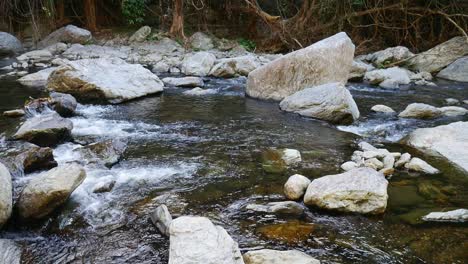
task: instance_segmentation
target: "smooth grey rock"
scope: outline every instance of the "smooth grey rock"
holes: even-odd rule
[[[92,38],[91,32],[85,29],[80,28],[73,25],[68,25],[53,32],[46,37],[38,43],[38,47],[46,47],[59,42],[70,43],[75,43],[84,44],[90,41]]]
[[[353,121],[358,119],[360,114],[357,106],[350,92],[340,83],[329,83],[326,84],[305,89],[295,93],[283,99],[280,104],[280,109],[284,111],[297,113],[303,116],[311,117],[324,120],[336,124],[351,124]]]
[[[466,209],[456,209],[458,210],[454,210],[445,212],[432,212],[426,215],[421,219],[425,221],[442,222],[467,222],[468,220],[468,210]]]
[[[234,77],[238,75],[243,76],[248,76],[249,73],[261,66],[260,62],[252,55],[247,55],[238,57],[230,58],[219,59],[211,70],[209,75],[217,77],[227,78]]]
[[[203,79],[199,77],[182,77],[178,78],[170,77],[167,77],[162,79],[162,81],[166,84],[173,86],[192,87],[203,87],[204,85]]]
[[[0,32],[0,57],[4,55],[10,55],[21,52],[23,48],[23,47],[20,41],[14,36],[6,32]]]
[[[21,263],[22,255],[22,247],[12,240],[6,239],[0,239],[0,263],[5,264],[19,264]]]
[[[206,34],[202,32],[195,32],[189,39],[190,44],[193,50],[209,50],[214,48],[214,46],[212,38]]]
[[[0,163],[0,230],[10,217],[12,212],[12,190],[13,188],[11,175],[9,171],[6,166]],[[0,249],[0,257],[1,255],[1,246]]]
[[[210,95],[218,93],[216,89],[203,89],[199,87],[197,87],[190,90],[184,92],[185,95],[197,96]]]
[[[60,165],[60,166],[40,175],[36,176],[29,181],[21,193],[18,203],[18,213],[22,219],[40,219],[48,215],[58,207],[66,202],[71,194],[83,181],[86,177],[86,173],[82,166],[75,164]]]
[[[401,46],[397,46],[395,47],[391,47],[384,50],[378,51],[372,54],[368,55],[368,60],[372,62],[375,66],[380,67],[385,66],[392,63],[396,63],[402,61],[411,57],[415,55],[411,52],[410,52],[408,48]]]
[[[397,162],[396,160],[395,167],[395,168],[399,168],[402,167],[411,160],[411,155],[408,153],[404,153],[404,155],[403,153]]]
[[[439,170],[433,167],[426,162],[418,158],[414,157],[409,161],[409,162],[405,164],[405,168],[412,171],[422,172],[428,174],[436,174],[440,172]]]
[[[464,82],[468,82],[468,56],[463,57],[458,59],[442,70],[437,74],[437,77],[453,81]]]
[[[417,129],[410,134],[402,141],[411,146],[419,149],[429,154],[446,157],[449,161],[468,173],[468,122],[456,122],[448,125],[444,125],[431,128],[425,128]]]
[[[21,141],[10,141],[5,143],[0,154],[0,161],[3,162],[13,176],[18,177],[22,177],[26,173],[30,173],[39,170],[50,169],[58,165],[54,158],[52,149],[48,147],[40,147],[30,143]]]
[[[359,166],[356,162],[352,161],[349,161],[344,163],[340,166],[344,171],[348,171],[359,167]]]
[[[304,207],[300,204],[296,202],[290,201],[286,201],[282,202],[271,202],[264,205],[258,204],[250,204],[246,206],[246,209],[258,212],[270,213],[279,214],[295,215],[298,216],[303,214],[304,212]]]
[[[71,131],[73,127],[73,123],[69,120],[65,119],[54,113],[47,114],[33,117],[27,120],[18,130],[13,136],[15,139],[19,139],[27,141],[35,144],[42,147],[54,146],[69,139],[71,135]]]
[[[74,150],[74,151],[79,153],[81,157],[85,162],[87,164],[92,164],[103,165],[107,167],[111,167],[115,164],[119,162],[121,158],[127,147],[127,142],[123,140],[117,138],[115,139],[103,140],[103,141],[90,144],[78,149]]]
[[[17,57],[17,60],[21,63],[31,63],[29,64],[35,63],[39,63],[44,62],[48,63],[49,62],[53,59],[53,55],[50,51],[46,50],[32,50],[34,51],[27,52]]]
[[[358,144],[359,149],[365,152],[366,151],[378,151],[378,149],[369,143],[364,141],[363,141]]]
[[[406,107],[404,111],[403,111],[398,115],[399,117],[408,118],[429,119],[437,118],[437,117],[441,116],[442,112],[441,110],[433,106],[427,104],[419,103],[412,103]]]
[[[387,193],[387,187],[388,183],[383,174],[369,168],[357,168],[341,174],[325,176],[312,181],[308,188],[304,197],[304,203],[308,205],[314,205],[321,208],[346,212],[351,212],[367,214],[381,214],[386,210],[388,196]]]
[[[46,47],[44,50],[47,50],[52,53],[50,54],[56,55],[60,54],[67,50],[68,48],[67,44],[60,42],[59,42]]]
[[[183,216],[176,219],[172,220],[169,230],[170,235],[169,264],[192,264],[196,263],[211,264],[244,264],[243,259],[237,244],[222,227],[216,226],[208,219],[204,217],[190,216]]]
[[[182,62],[182,66],[181,70],[185,75],[204,76],[208,75],[210,71],[214,65],[216,58],[213,54],[206,52],[198,52],[196,53],[187,55]]]
[[[141,42],[145,41],[147,37],[151,34],[151,28],[148,26],[144,26],[139,29],[129,38],[129,42]]]
[[[339,82],[343,84],[347,82],[349,73],[353,62],[354,52],[355,47],[350,38],[343,32],[335,35],[313,44],[305,48],[292,52],[277,59],[251,72],[248,77],[246,92],[251,97],[268,100],[282,100],[286,97],[291,95],[308,87],[318,86],[323,84]]]
[[[371,111],[375,112],[386,113],[395,113],[395,111],[391,108],[385,105],[378,104],[380,105],[374,105],[371,109]]]
[[[50,96],[50,104],[52,108],[53,109],[59,114],[64,117],[68,117],[74,115],[77,106],[77,102],[76,100],[72,95],[68,94],[60,93],[56,92],[52,92],[49,96]]]
[[[460,103],[461,102],[457,99],[453,98],[446,98],[445,101],[447,105],[451,106],[455,105],[459,105]]]
[[[447,107],[442,107],[438,109],[442,112],[442,115],[447,116],[459,116],[464,115],[468,113],[468,109],[462,107],[454,106],[445,106]]]
[[[297,250],[280,251],[267,249],[260,250],[250,251],[243,255],[245,264],[320,264],[320,261],[304,253]]]
[[[32,87],[45,87],[47,83],[47,80],[50,75],[56,68],[57,67],[51,67],[39,71],[37,72],[26,75],[17,80],[19,81],[18,82],[25,86]]]
[[[107,101],[111,103],[119,103],[151,94],[157,93],[163,91],[163,83],[158,77],[140,65],[133,64],[129,64],[118,58],[112,59],[87,59],[69,62],[66,66],[61,66],[51,73],[47,85],[48,90],[71,94],[77,98],[82,100],[101,101]]]
[[[364,81],[365,80],[374,85],[378,85],[382,88],[389,89],[396,89],[400,87],[400,85],[405,85],[410,83],[410,77],[407,71],[398,67],[393,67],[386,69],[379,69],[367,72],[364,77]]]
[[[453,38],[430,49],[424,52],[418,54],[413,58],[407,61],[406,65],[407,64],[411,70],[412,69],[416,71],[424,71],[432,73],[438,72],[451,63],[460,58],[468,54],[468,43],[465,37],[461,36]]]
[[[311,181],[306,177],[302,175],[296,174],[291,176],[290,176],[284,186],[284,190],[285,196],[289,199],[293,200],[297,200],[301,198],[304,195],[307,188]]]
[[[162,204],[163,205],[158,206],[153,213],[151,213],[150,217],[152,222],[158,229],[163,235],[170,236],[169,229],[170,225],[172,221],[172,217],[166,205]]]

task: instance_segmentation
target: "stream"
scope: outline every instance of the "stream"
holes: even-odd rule
[[[376,104],[384,104],[400,112],[410,103],[417,102],[443,107],[445,98],[468,99],[468,84],[437,81],[438,87],[414,86],[399,90],[385,90],[359,83],[349,83],[348,87],[353,95],[361,112],[361,119],[352,125],[336,127],[324,122],[280,111],[277,103],[260,101],[244,96],[245,78],[225,79],[206,78],[207,88],[217,89],[217,94],[201,96],[186,96],[183,88],[168,88],[163,94],[144,98],[117,105],[79,105],[76,116],[72,117],[74,143],[66,143],[54,148],[54,156],[59,164],[78,159],[72,150],[84,141],[89,143],[105,139],[118,139],[129,143],[123,159],[110,169],[86,166],[87,179],[72,195],[66,205],[44,221],[33,226],[13,223],[0,233],[0,238],[12,239],[25,246],[24,263],[168,263],[169,240],[158,232],[149,219],[149,215],[160,203],[165,203],[174,217],[182,215],[201,215],[224,227],[239,245],[241,251],[264,248],[301,250],[326,263],[468,263],[468,224],[424,224],[414,222],[420,213],[450,208],[468,208],[468,177],[442,159],[427,156],[397,143],[399,139],[418,127],[429,127],[459,121],[468,121],[468,117],[443,117],[433,120],[400,119],[395,116],[373,113],[369,109]],[[437,175],[422,175],[398,172],[389,181],[389,198],[387,210],[383,216],[367,216],[329,212],[310,207],[302,217],[297,218],[250,212],[244,209],[246,204],[284,201],[283,186],[290,175],[298,173],[312,179],[327,175],[340,173],[340,164],[349,160],[359,141],[363,139],[377,145],[382,145],[392,151],[415,153],[443,172]],[[262,170],[261,153],[271,147],[299,149],[303,162],[282,174],[270,174]],[[36,97],[41,95],[40,91],[23,87],[12,80],[0,80],[0,112],[20,107],[29,96]],[[0,116],[0,146],[19,126],[19,120]],[[93,193],[92,188],[96,183],[111,179],[116,181],[114,189],[107,193]],[[14,186],[21,186],[37,172],[14,178]],[[436,188],[440,193],[424,192],[425,186]]]

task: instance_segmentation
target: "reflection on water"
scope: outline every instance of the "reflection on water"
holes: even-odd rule
[[[393,143],[413,129],[468,119],[464,117],[419,121],[370,113],[369,108],[375,104],[385,104],[401,112],[409,103],[420,102],[441,106],[445,98],[467,99],[468,87],[446,83],[438,87],[415,87],[402,91],[389,91],[356,84],[350,88],[363,115],[358,123],[337,129],[327,123],[280,112],[276,103],[258,101],[245,97],[243,91],[245,79],[219,80],[213,79],[207,82],[209,87],[219,91],[217,95],[204,97],[183,95],[184,89],[170,89],[162,95],[110,106],[90,105],[79,105],[78,115],[72,118],[74,126],[72,133],[76,142],[92,142],[102,139],[124,138],[129,144],[123,160],[112,168],[86,167],[88,178],[74,193],[64,208],[50,219],[36,226],[17,226],[13,224],[0,236],[12,238],[27,246],[26,263],[167,263],[168,241],[157,232],[148,219],[148,214],[160,203],[166,203],[174,215],[189,214],[204,215],[226,228],[244,251],[254,248],[265,247],[277,249],[300,249],[327,263],[464,263],[468,258],[466,252],[468,230],[465,225],[421,225],[418,221],[420,215],[431,210],[468,207],[468,177],[448,165],[446,161],[431,157],[423,157],[442,171],[442,175],[433,176],[398,173],[390,179],[388,211],[382,216],[372,217],[331,213],[312,208],[299,219],[244,211],[244,206],[249,203],[264,203],[283,200],[282,187],[289,175],[299,173],[314,178],[339,172],[339,165],[350,157],[360,136],[374,142],[380,142],[393,151],[415,151]],[[293,148],[301,151],[304,162],[282,174],[267,174],[261,168],[261,152],[270,147]],[[0,88],[0,111],[19,107],[29,95],[38,96],[40,92],[25,89],[12,82],[2,81]],[[67,143],[57,147],[53,152],[59,164],[81,158],[72,150],[80,145]],[[0,128],[8,137],[18,124],[17,120],[0,117]],[[109,193],[92,193],[93,188],[98,182],[115,181],[115,187]],[[19,184],[27,178],[14,180]]]

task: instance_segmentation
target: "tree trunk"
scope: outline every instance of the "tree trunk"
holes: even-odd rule
[[[183,15],[184,5],[183,0],[173,0],[174,4],[173,9],[173,16],[172,25],[170,29],[170,35],[176,38],[179,38],[185,40],[184,27],[184,20]]]
[[[87,28],[92,32],[97,31],[96,16],[96,7],[95,0],[84,0],[83,3],[83,7],[85,19],[86,27]]]

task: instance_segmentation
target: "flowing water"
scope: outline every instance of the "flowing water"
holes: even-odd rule
[[[12,223],[0,233],[0,237],[13,239],[25,246],[25,263],[167,263],[169,242],[167,238],[160,235],[149,220],[149,215],[156,206],[165,202],[174,216],[189,214],[207,216],[214,222],[224,227],[239,244],[242,252],[256,248],[299,249],[327,263],[468,263],[468,227],[463,224],[422,224],[414,222],[422,213],[449,208],[468,208],[468,176],[455,169],[442,159],[427,157],[397,143],[401,137],[418,127],[427,127],[463,120],[468,122],[468,117],[445,118],[429,121],[408,120],[372,113],[368,110],[374,104],[383,103],[401,112],[408,103],[419,102],[442,106],[445,98],[468,99],[468,85],[438,82],[439,87],[417,87],[396,91],[383,90],[359,84],[348,84],[362,113],[360,121],[350,126],[335,127],[324,122],[281,112],[276,103],[260,101],[244,97],[245,78],[227,80],[208,79],[209,88],[217,89],[217,94],[198,97],[183,95],[184,89],[169,89],[161,95],[148,97],[118,105],[78,105],[78,115],[72,118],[74,142],[61,145],[54,150],[55,159],[60,163],[77,159],[73,151],[79,143],[118,138],[129,142],[122,161],[110,169],[88,166],[86,180],[72,195],[68,203],[48,219],[34,225]],[[362,138],[395,151],[409,151],[420,156],[443,172],[435,176],[396,173],[389,181],[389,204],[385,215],[375,217],[332,213],[311,208],[300,219],[244,211],[244,206],[249,203],[263,203],[283,200],[282,186],[290,175],[298,173],[314,178],[340,172],[339,165],[348,160]],[[304,162],[282,174],[270,174],[263,171],[261,165],[261,152],[271,147],[294,148],[301,151]],[[41,92],[22,87],[12,81],[0,80],[0,111],[19,108],[29,96],[40,96]],[[18,120],[0,117],[0,138],[10,136],[20,124]],[[91,191],[95,183],[113,179],[117,182],[112,192],[96,194]],[[15,186],[22,186],[35,173],[14,179]],[[424,192],[426,186],[440,192]]]

